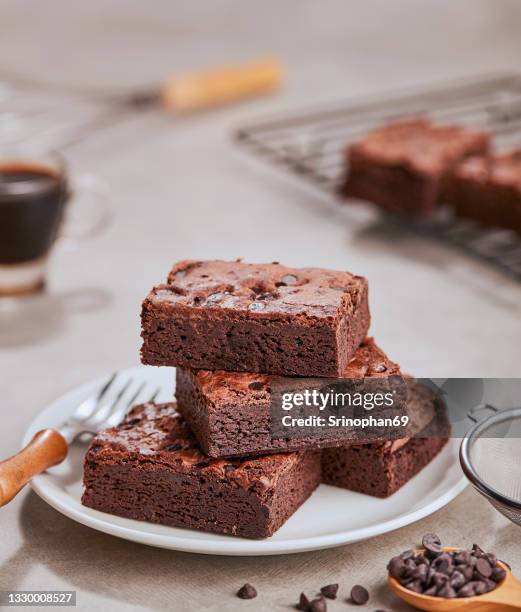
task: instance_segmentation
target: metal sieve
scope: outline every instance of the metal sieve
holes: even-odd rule
[[[475,488],[490,501],[497,510],[517,525],[521,525],[521,407],[501,410],[489,405],[479,407],[493,412],[493,414],[477,422],[463,438],[460,449],[460,460],[463,471]],[[472,420],[477,421],[472,410],[468,415]]]

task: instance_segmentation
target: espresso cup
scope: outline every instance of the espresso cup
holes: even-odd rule
[[[49,256],[59,237],[72,233],[74,239],[86,238],[94,234],[108,222],[108,198],[103,186],[90,177],[82,176],[72,186],[63,156],[55,152],[39,153],[17,149],[11,151],[3,149],[0,153],[0,296],[9,296],[35,292],[44,289]],[[81,200],[89,208],[83,216],[84,220],[82,229],[64,228],[64,220],[68,207],[75,200]]]

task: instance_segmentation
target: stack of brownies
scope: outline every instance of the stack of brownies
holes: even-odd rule
[[[347,172],[343,191],[346,196],[367,200],[388,211],[412,215],[429,215],[441,204],[447,205],[456,216],[475,221],[486,227],[497,227],[521,233],[521,150],[497,153],[494,149],[490,133],[462,126],[437,124],[424,116],[396,121],[376,128],[346,149]]]
[[[446,431],[439,435],[357,444],[331,436],[283,438],[273,437],[270,426],[271,380],[276,377],[320,377],[359,379],[400,375],[400,370],[367,335],[370,321],[367,280],[349,273],[313,268],[296,269],[274,264],[247,264],[240,261],[184,261],[174,265],[165,284],[155,287],[144,301],[142,311],[142,362],[154,366],[176,366],[176,403],[135,406],[121,425],[95,437],[85,459],[83,504],[93,508],[126,517],[170,525],[253,538],[270,537],[316,489],[320,482],[380,497],[390,496],[425,466],[447,442]]]

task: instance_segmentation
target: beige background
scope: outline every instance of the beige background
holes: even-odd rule
[[[405,236],[393,241],[370,215],[348,212],[237,151],[229,138],[233,126],[264,113],[429,82],[519,68],[521,53],[521,5],[516,1],[405,1],[356,2],[307,0],[257,3],[219,0],[184,3],[164,0],[147,3],[110,0],[81,3],[4,0],[0,2],[0,76],[8,70],[58,83],[98,86],[126,86],[154,82],[170,72],[254,56],[268,51],[286,58],[289,80],[279,96],[203,115],[181,118],[151,114],[118,124],[68,153],[73,172],[92,171],[105,180],[113,192],[115,221],[106,233],[75,250],[59,248],[53,256],[49,293],[12,309],[7,301],[0,304],[0,370],[3,412],[0,440],[1,455],[13,453],[27,424],[43,406],[78,383],[138,362],[139,304],[150,285],[162,279],[173,260],[188,257],[232,258],[345,268],[370,277],[373,333],[386,351],[409,371],[428,376],[519,376],[521,351],[521,288],[494,271],[438,246]],[[342,584],[342,598],[329,606],[333,610],[349,609],[343,600],[356,581],[369,586],[372,598],[366,609],[402,609],[382,585],[386,561],[392,554],[417,542],[423,532],[435,529],[449,544],[466,545],[476,541],[500,554],[521,575],[520,531],[492,510],[475,492],[468,490],[446,508],[417,524],[374,540],[329,551],[270,558],[217,558],[174,553],[131,544],[84,528],[59,515],[30,492],[0,511],[0,589],[77,589],[80,609],[287,610],[302,589],[310,592],[334,580]],[[246,579],[257,586],[261,595],[253,602],[239,602],[232,594]]]

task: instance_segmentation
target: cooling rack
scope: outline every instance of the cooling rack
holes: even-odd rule
[[[488,130],[493,135],[495,146],[499,151],[521,146],[521,75],[502,75],[468,81],[462,84],[448,84],[427,90],[385,95],[370,99],[358,99],[292,114],[280,115],[240,127],[235,134],[236,140],[251,153],[292,174],[323,192],[340,199],[340,190],[346,175],[345,148],[374,127],[394,120],[421,115],[443,122],[450,122]],[[507,230],[482,228],[476,222],[454,218],[448,209],[442,207],[429,218],[416,219],[381,212],[382,217],[388,222],[462,249],[471,255],[495,265],[521,282],[521,237]]]

